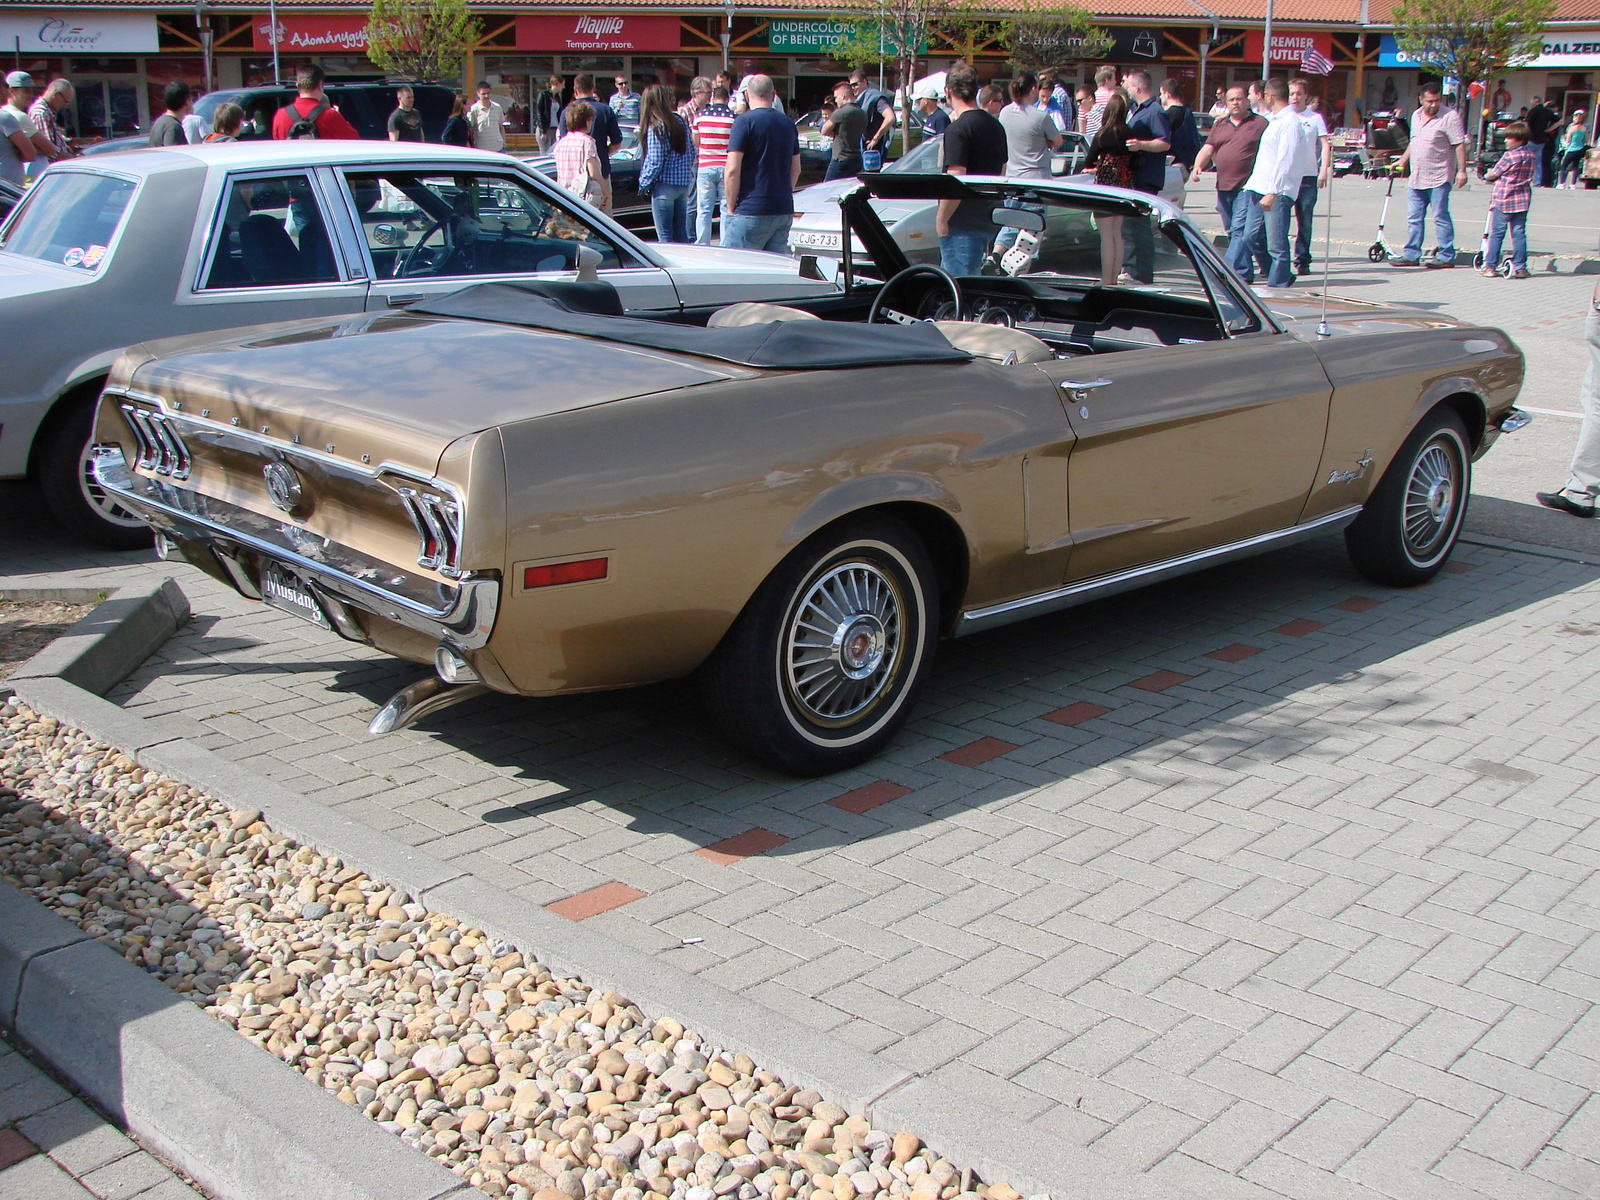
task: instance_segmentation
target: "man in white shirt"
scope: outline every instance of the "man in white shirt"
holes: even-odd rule
[[[1303,276],[1310,272],[1315,209],[1318,190],[1327,186],[1331,167],[1331,136],[1321,113],[1309,107],[1310,83],[1305,77],[1294,77],[1289,82],[1290,105],[1308,133],[1307,156],[1294,205],[1296,232],[1293,256],[1297,273]]]
[[[466,115],[473,130],[475,147],[480,150],[501,151],[505,148],[504,127],[504,110],[492,97],[491,87],[487,81],[480,81],[476,87],[477,101],[468,108]]]
[[[1248,282],[1253,282],[1253,247],[1264,241],[1270,263],[1267,286],[1288,288],[1293,282],[1288,232],[1290,217],[1309,152],[1309,135],[1289,103],[1289,89],[1283,78],[1267,79],[1263,92],[1263,102],[1269,122],[1258,149],[1255,165],[1238,201],[1246,206],[1246,217],[1242,235],[1229,241],[1228,262]]]

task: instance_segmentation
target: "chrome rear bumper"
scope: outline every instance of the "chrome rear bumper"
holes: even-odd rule
[[[157,534],[204,547],[242,595],[260,600],[261,561],[269,560],[287,567],[314,589],[338,633],[351,640],[368,641],[349,609],[361,610],[465,650],[480,650],[490,639],[497,613],[501,585],[497,574],[467,573],[458,583],[446,584],[395,567],[298,527],[129,470],[120,448],[98,447],[90,461],[97,482],[151,525]]]

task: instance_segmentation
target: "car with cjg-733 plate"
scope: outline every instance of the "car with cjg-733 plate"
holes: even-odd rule
[[[160,552],[348,638],[433,669],[381,707],[371,727],[381,733],[484,690],[534,696],[628,687],[698,673],[713,718],[747,752],[800,774],[857,765],[883,748],[910,712],[940,642],[1252,554],[1342,531],[1356,570],[1382,585],[1423,585],[1444,565],[1462,528],[1474,459],[1527,418],[1514,407],[1524,358],[1506,334],[1421,310],[1245,287],[1176,208],[1147,195],[1067,182],[886,173],[865,178],[841,203],[849,227],[839,294],[790,304],[709,304],[660,316],[627,316],[606,284],[482,284],[396,312],[321,318],[131,349],[116,365],[100,406],[91,461],[97,483],[156,528]],[[979,273],[959,278],[907,259],[874,211],[873,199],[952,200],[956,225],[993,242]],[[1150,282],[1104,284],[1099,231],[1115,219],[1132,246],[1138,221],[1151,236]]]

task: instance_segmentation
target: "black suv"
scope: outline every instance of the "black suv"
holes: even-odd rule
[[[399,85],[390,83],[327,83],[324,88],[327,98],[365,139],[386,140],[388,117],[398,107],[397,94]],[[195,111],[210,128],[218,107],[227,102],[237,103],[244,109],[246,123],[241,132],[241,138],[269,137],[273,118],[278,109],[296,97],[296,89],[288,86],[264,86],[214,91],[206,94],[196,104]],[[422,116],[425,140],[438,143],[452,106],[454,92],[449,87],[433,84],[412,84],[416,108]]]

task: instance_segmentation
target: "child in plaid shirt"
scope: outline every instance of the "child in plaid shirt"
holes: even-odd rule
[[[1503,131],[1509,148],[1485,176],[1495,184],[1491,202],[1491,228],[1486,261],[1479,273],[1490,278],[1498,275],[1504,238],[1509,227],[1512,239],[1512,278],[1524,279],[1529,277],[1527,265],[1526,227],[1536,163],[1535,152],[1528,147],[1530,131],[1525,123],[1513,122]]]

